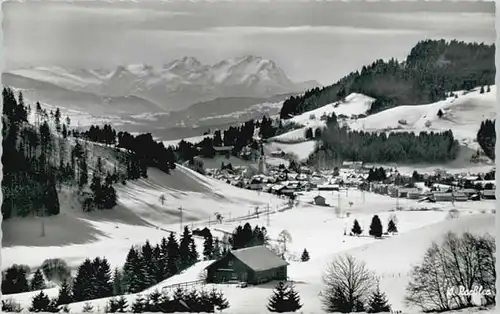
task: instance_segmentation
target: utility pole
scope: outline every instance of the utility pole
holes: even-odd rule
[[[340,190],[338,193],[338,212],[339,214],[337,215],[341,216],[341,205]]]
[[[180,213],[180,234],[182,234],[183,230],[183,207],[181,207],[183,206],[179,207]]]
[[[396,210],[399,210],[399,188],[397,188],[396,193]]]
[[[270,225],[270,213],[269,202],[267,205],[267,218],[266,216],[267,222],[267,227],[271,226]]]

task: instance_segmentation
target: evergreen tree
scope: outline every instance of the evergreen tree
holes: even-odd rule
[[[383,230],[382,224],[378,215],[374,215],[372,219],[372,221],[370,225],[369,235],[379,238],[382,236]]]
[[[397,233],[398,231],[397,227],[395,223],[391,218],[388,223],[388,225],[387,232],[390,233]]]
[[[60,287],[59,292],[57,299],[57,304],[60,305],[68,304],[73,302],[73,298],[70,286],[67,280],[63,280]]]
[[[189,248],[189,266],[191,266],[197,263],[199,258],[199,256],[196,245],[193,238],[190,239]]]
[[[180,270],[184,270],[190,266],[190,244],[192,237],[188,227],[184,226],[184,231],[181,237],[179,249],[180,263]]]
[[[96,289],[97,297],[100,298],[109,297],[113,295],[113,285],[111,268],[109,263],[106,258],[101,258],[96,257],[93,262],[94,274],[94,284]]]
[[[189,312],[193,312],[198,313],[196,312],[201,312],[200,306],[201,304],[199,294],[197,290],[193,289],[191,290],[185,294],[184,298],[184,302],[185,302],[189,311]]]
[[[166,270],[167,278],[176,274],[178,274],[180,265],[179,245],[175,237],[176,236],[172,233],[171,232],[167,240],[167,257]]]
[[[301,256],[301,261],[304,262],[309,261],[310,258],[309,253],[306,249],[304,249]]]
[[[95,275],[94,268],[90,259],[86,259],[79,267],[78,270],[77,275],[73,283],[72,289],[74,300],[77,302],[97,298],[97,293],[95,285]]]
[[[83,307],[82,312],[86,313],[90,313],[93,312],[93,307],[91,303],[89,302],[85,302],[84,306]]]
[[[122,313],[126,312],[126,311],[128,307],[128,303],[124,296],[123,295],[119,297],[118,298],[116,301],[116,306],[117,310],[116,312]]]
[[[210,260],[213,258],[214,252],[214,241],[211,232],[209,231],[206,235],[204,239],[203,254],[205,260]]]
[[[119,312],[120,308],[120,306],[119,302],[117,298],[114,297],[110,299],[109,300],[106,306],[105,312],[108,313],[114,313]]]
[[[287,302],[288,292],[287,290],[288,288],[283,281],[280,281],[275,287],[273,293],[273,295],[269,298],[269,302],[267,306],[267,309],[271,312],[276,312],[281,313],[288,312],[288,306]]]
[[[51,301],[47,295],[42,291],[39,292],[41,293],[39,293],[33,297],[32,301],[31,306],[29,309],[30,312],[48,312],[50,305]]]
[[[286,303],[287,312],[294,312],[298,310],[303,306],[300,302],[300,297],[297,292],[291,284],[288,288]]]
[[[129,293],[136,293],[141,291],[144,287],[144,276],[141,258],[137,250],[133,247],[131,247],[126,258],[126,261],[123,268],[123,276],[125,291]]]
[[[209,298],[211,303],[213,307],[219,311],[229,308],[229,303],[225,297],[222,292],[218,291],[214,288],[209,294]]]
[[[369,300],[367,307],[367,312],[370,313],[374,313],[389,312],[391,311],[391,307],[388,303],[388,301],[385,294],[381,292],[379,287],[378,285],[376,289],[373,293],[370,299]]]
[[[351,233],[355,235],[360,235],[362,234],[362,230],[360,226],[358,221],[355,218],[353,226],[351,230]]]
[[[44,277],[41,270],[39,269],[35,272],[30,284],[32,292],[33,291],[38,290],[42,290],[47,288]]]
[[[124,294],[125,290],[124,289],[123,275],[121,271],[117,268],[116,267],[113,276],[113,295],[120,295]]]
[[[184,304],[184,302],[186,294],[183,288],[179,286],[174,292],[173,297],[173,308],[175,312],[186,312],[187,310]]]
[[[2,294],[12,294],[26,292],[30,290],[26,274],[27,274],[28,270],[27,268],[20,265],[14,265],[3,272],[1,290],[2,288]]]
[[[304,135],[306,139],[312,139],[313,137],[313,130],[311,128],[307,128],[305,132],[305,135]]]
[[[442,118],[444,114],[442,110],[440,109],[439,108],[437,115],[439,118]]]
[[[153,249],[149,241],[145,241],[147,242],[142,246],[142,259],[144,274],[144,286],[147,287],[151,286],[157,283],[156,279],[157,273],[157,269],[156,271],[157,264],[155,260],[154,253]]]
[[[142,295],[138,295],[135,300],[133,304],[131,306],[131,312],[134,313],[141,313],[145,312],[146,308],[146,301]]]

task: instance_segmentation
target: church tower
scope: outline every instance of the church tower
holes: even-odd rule
[[[263,148],[263,145],[261,141],[260,146],[260,154],[259,158],[258,165],[259,174],[265,174],[266,172],[265,156]]]

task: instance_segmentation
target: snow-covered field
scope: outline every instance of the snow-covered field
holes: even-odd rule
[[[408,273],[412,265],[420,261],[425,251],[432,241],[438,240],[448,231],[495,232],[494,216],[495,202],[490,201],[454,203],[455,208],[460,211],[460,218],[447,220],[448,210],[454,206],[450,203],[420,204],[411,200],[398,200],[403,211],[392,211],[397,201],[390,197],[352,189],[338,192],[320,192],[330,206],[340,206],[344,213],[341,218],[336,215],[334,207],[321,207],[308,204],[319,192],[305,192],[298,199],[297,207],[282,211],[284,201],[268,194],[239,189],[209,178],[204,177],[180,166],[171,176],[151,170],[148,178],[119,188],[120,205],[112,210],[117,220],[99,220],[91,216],[84,221],[103,234],[87,243],[45,246],[13,246],[4,248],[2,268],[6,268],[14,263],[37,267],[44,259],[58,257],[66,260],[74,267],[87,257],[105,256],[113,266],[122,265],[130,245],[144,242],[147,238],[154,244],[169,233],[163,230],[177,231],[180,227],[177,207],[184,207],[186,223],[199,227],[207,226],[209,217],[218,211],[228,219],[246,215],[258,206],[263,209],[269,206],[273,213],[248,220],[252,226],[258,225],[266,227],[271,238],[271,245],[277,245],[278,234],[283,230],[288,230],[293,239],[287,245],[290,262],[288,274],[295,284],[304,304],[302,312],[310,314],[323,313],[318,295],[323,288],[321,277],[326,265],[339,253],[349,253],[366,262],[368,267],[375,272],[394,309],[404,310],[404,313],[415,313],[405,308],[403,303],[404,289],[408,281]],[[244,289],[229,285],[214,285],[224,292],[231,306],[226,313],[266,313],[265,306],[274,284],[269,283]],[[348,234],[354,219],[358,220],[363,229],[367,230],[373,214],[379,214],[385,229],[389,215],[397,215],[399,234],[380,240],[362,236],[356,237],[344,236],[345,229]],[[160,289],[169,285],[197,280],[209,262],[201,262],[181,274],[170,278],[148,290]],[[225,221],[221,224],[209,224],[215,236],[222,236],[221,230],[229,232],[246,220],[235,222]],[[27,308],[36,291],[10,296]],[[309,251],[311,258],[307,263],[294,261],[305,247]],[[93,300],[94,308],[104,309],[107,299]],[[132,213],[147,222],[139,225],[128,218]],[[70,310],[80,312],[85,302],[70,304]],[[165,204],[161,205],[158,199],[162,192],[166,195]],[[46,289],[49,296],[57,296],[57,289]],[[421,211],[410,210],[423,207],[433,210]],[[47,226],[47,237],[51,237],[51,229]],[[135,296],[127,296],[131,304]],[[63,216],[72,214],[69,209]]]

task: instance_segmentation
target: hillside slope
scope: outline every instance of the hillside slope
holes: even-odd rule
[[[392,59],[386,61],[377,60],[357,71],[352,72],[332,85],[311,90],[299,97],[292,97],[286,100],[281,111],[281,117],[286,119],[305,112],[312,110],[341,99],[347,95],[354,92],[363,94],[378,99],[370,111],[374,112],[400,105],[411,105],[436,102],[445,98],[446,91],[472,88],[476,86],[495,84],[495,46],[475,43],[467,43],[454,40],[448,42],[444,40],[425,40],[416,44],[403,62]]]
[[[256,206],[264,207],[268,204],[273,207],[283,205],[283,201],[274,196],[259,197],[257,192],[237,188],[217,180],[205,177],[180,165],[168,175],[156,169],[148,168],[148,178],[128,182],[125,186],[117,185],[118,203],[113,209],[88,213],[84,213],[75,199],[74,193],[68,189],[59,192],[61,211],[59,215],[45,218],[45,236],[41,237],[41,218],[12,219],[3,221],[3,254],[2,268],[4,269],[15,263],[21,262],[33,267],[38,266],[47,258],[61,257],[67,260],[69,264],[75,266],[88,256],[109,256],[109,250],[119,251],[115,256],[111,256],[111,263],[121,264],[130,245],[134,243],[143,243],[147,238],[154,242],[168,235],[168,231],[178,232],[180,219],[180,207],[183,207],[182,223],[189,225],[197,221],[214,221],[216,212],[221,213],[227,219],[245,215],[254,211]],[[160,200],[161,194],[165,195],[164,205]],[[31,257],[19,261],[18,256]]]
[[[295,155],[301,160],[305,160],[314,151],[316,140],[312,139],[306,139],[306,130],[310,127],[314,134],[316,129],[323,129],[326,125],[326,121],[320,117],[325,114],[329,115],[334,112],[339,118],[339,123],[348,127],[352,130],[381,133],[400,132],[412,132],[416,134],[423,132],[442,132],[451,130],[461,146],[459,155],[456,163],[450,162],[458,167],[465,167],[470,161],[470,157],[480,148],[477,142],[476,137],[482,121],[496,118],[496,86],[491,86],[489,92],[481,93],[480,86],[469,91],[457,91],[451,92],[457,97],[448,97],[444,100],[433,103],[408,106],[400,106],[369,115],[365,115],[370,105],[374,100],[370,97],[360,94],[354,93],[347,96],[344,101],[332,103],[313,110],[308,111],[289,119],[284,123],[295,124],[300,127],[271,138],[266,146],[267,153],[278,150]],[[437,115],[441,109],[442,117]]]
[[[407,132],[413,132],[418,133],[424,131],[431,132],[440,132],[451,129],[455,137],[462,145],[475,150],[479,148],[476,138],[481,122],[487,119],[494,119],[496,116],[496,86],[492,86],[490,92],[480,93],[480,88],[476,88],[465,94],[461,91],[455,92],[459,98],[449,97],[445,100],[425,105],[411,106],[400,106],[383,111],[360,119],[349,121],[347,123],[351,129],[372,132],[384,131]],[[437,116],[440,109],[443,113],[442,117]]]

